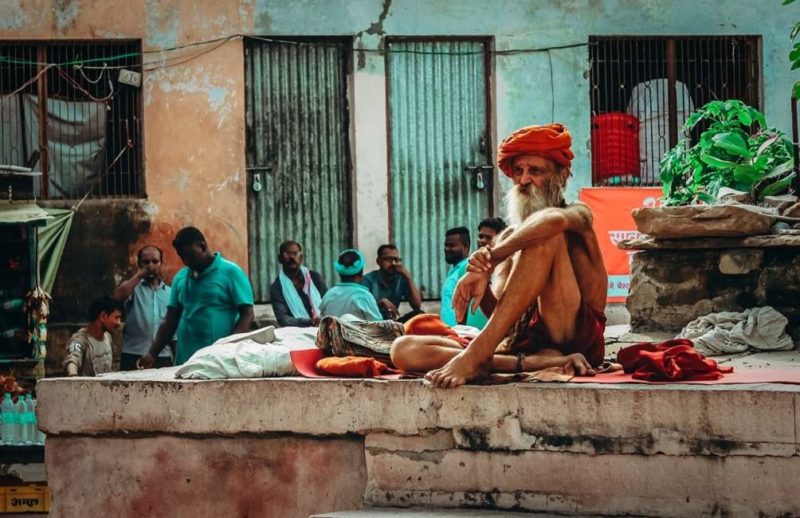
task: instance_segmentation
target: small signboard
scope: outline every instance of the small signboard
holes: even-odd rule
[[[579,199],[591,208],[594,218],[594,226],[608,274],[608,302],[624,302],[628,294],[630,282],[630,256],[635,252],[620,250],[616,245],[621,241],[640,237],[631,214],[632,209],[643,207],[654,207],[660,205],[659,199],[662,194],[661,188],[619,187],[599,187],[580,189]]]

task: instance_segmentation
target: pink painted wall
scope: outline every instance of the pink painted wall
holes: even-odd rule
[[[344,439],[249,436],[191,438],[161,435],[136,438],[74,438],[48,437],[46,445],[47,477],[53,500],[50,514],[53,518],[83,516],[126,518],[219,517],[262,517],[305,518],[312,514],[361,508],[367,478],[363,438]]]
[[[141,244],[154,243],[165,249],[169,276],[182,265],[169,246],[176,230],[185,225],[195,225],[206,234],[211,246],[247,270],[247,221],[245,191],[244,117],[243,49],[241,39],[233,39],[220,47],[186,63],[144,73],[142,92],[144,110],[143,138],[147,203],[144,208],[150,219],[150,232],[136,238],[129,251],[131,259]],[[176,2],[153,0],[106,0],[99,2],[72,0],[4,0],[0,22],[0,40],[71,39],[141,39],[146,62],[164,61],[168,64],[189,58],[215,45],[191,48],[180,52],[146,54],[148,50],[164,48],[252,30],[252,5],[248,2],[219,2],[215,0]]]

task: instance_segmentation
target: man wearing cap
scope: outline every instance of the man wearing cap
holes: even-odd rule
[[[579,203],[567,205],[563,198],[573,156],[570,134],[562,124],[523,127],[505,139],[498,148],[498,167],[515,183],[507,198],[508,216],[512,225],[499,235],[493,247],[481,247],[471,255],[466,274],[459,280],[453,300],[453,306],[459,319],[463,318],[471,299],[472,310],[479,305],[489,319],[487,325],[466,348],[446,337],[406,336],[397,339],[392,348],[392,360],[397,367],[408,371],[427,372],[426,379],[436,386],[444,388],[456,387],[491,372],[519,372],[571,365],[577,375],[591,375],[603,359],[607,276],[588,207]],[[490,290],[489,278],[495,273]]]
[[[377,321],[383,319],[374,297],[367,287],[362,284],[365,261],[363,254],[359,250],[353,249],[343,251],[334,263],[334,268],[339,275],[341,282],[329,289],[323,297],[320,306],[320,312],[323,317],[330,316],[341,317],[345,315],[350,315],[361,321]]]

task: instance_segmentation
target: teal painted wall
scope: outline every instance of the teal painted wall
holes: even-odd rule
[[[795,17],[800,19],[800,10],[781,6],[779,0],[726,1],[716,0],[458,0],[296,0],[290,3],[257,0],[254,5],[254,34],[357,35],[356,48],[378,49],[382,35],[471,35],[494,36],[496,50],[549,47],[587,42],[590,35],[724,35],[743,34],[763,36],[763,106],[770,123],[788,132],[790,128],[789,95],[794,76],[790,73],[787,58],[790,47],[788,35]],[[576,158],[570,192],[575,197],[578,188],[590,185],[588,49],[581,47],[552,51],[549,61],[546,53],[500,56],[496,60],[496,126],[498,140],[522,125],[557,120],[566,123],[573,133]],[[367,73],[383,74],[382,63],[372,59],[372,68],[361,69]],[[554,82],[551,97],[550,60]],[[550,112],[554,100],[554,116]]]
[[[791,23],[800,17],[800,4],[783,7],[780,0],[458,0],[106,0],[97,3],[78,0],[0,0],[0,40],[140,38],[145,51],[236,34],[296,36],[354,36],[353,70],[348,79],[353,198],[354,245],[363,249],[372,268],[375,249],[389,238],[388,167],[385,60],[379,51],[386,36],[492,36],[496,50],[549,47],[587,42],[590,35],[762,35],[763,106],[770,124],[790,131],[789,100],[790,86],[800,75],[788,69]],[[186,224],[197,225],[213,238],[213,246],[243,266],[248,263],[247,200],[250,178],[246,172],[244,50],[241,39],[234,39],[184,64],[145,72],[143,79],[143,137],[149,230],[126,248],[131,262],[139,245],[152,242],[164,247],[169,271],[174,271],[180,262],[168,246],[176,230]],[[495,57],[492,123],[494,144],[519,126],[556,120],[566,123],[574,134],[574,175],[568,194],[574,199],[579,188],[590,184],[588,47],[542,53]],[[120,277],[130,264],[114,264]],[[511,183],[503,177],[497,185],[504,191]],[[170,57],[156,53],[149,56],[155,62]],[[260,272],[270,279],[278,272]],[[78,239],[69,246],[80,247]]]

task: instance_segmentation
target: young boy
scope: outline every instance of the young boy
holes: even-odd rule
[[[122,303],[112,297],[104,296],[92,302],[88,316],[90,320],[86,327],[80,329],[70,337],[67,343],[67,355],[64,361],[64,366],[68,376],[93,376],[111,371],[112,365],[112,352],[110,332],[121,325]]]

